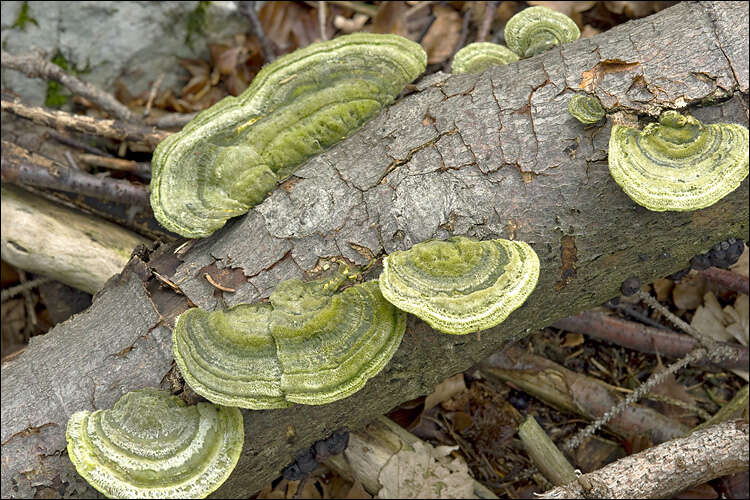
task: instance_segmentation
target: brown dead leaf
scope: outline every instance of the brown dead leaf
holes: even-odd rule
[[[372,29],[373,33],[397,34],[406,37],[408,33],[407,24],[405,14],[409,7],[407,3],[403,1],[392,1],[388,2],[381,2],[378,11],[373,20]]]
[[[566,348],[579,346],[584,343],[584,338],[582,334],[573,332],[574,333],[569,333],[565,335],[565,339],[561,346]]]
[[[447,60],[454,53],[461,34],[462,19],[458,12],[449,7],[441,6],[434,6],[433,13],[437,16],[422,41],[422,45],[427,53],[429,64],[441,63]]]
[[[443,381],[436,386],[434,392],[427,396],[425,402],[424,411],[426,411],[440,403],[447,400],[466,389],[463,373],[459,373]]]
[[[306,46],[319,38],[319,32],[317,16],[317,10],[310,8],[303,4],[292,2],[281,1],[279,2],[266,2],[259,12],[259,19],[266,35],[267,39],[272,40],[280,50],[280,53],[287,53],[297,48]]]
[[[352,486],[351,488],[343,498],[348,499],[371,499],[372,497],[364,488],[358,479]]]
[[[668,301],[671,296],[672,291],[675,285],[673,281],[669,279],[662,278],[654,281],[653,285],[654,291],[656,295],[658,301],[663,303]]]
[[[703,303],[703,298],[706,288],[706,282],[703,276],[691,269],[690,273],[676,284],[672,292],[672,296],[673,302],[678,309],[687,310],[694,310]]]
[[[308,478],[301,482],[299,491],[292,498],[320,499],[325,498],[330,498],[327,494],[327,487],[325,483],[318,478]]]
[[[357,13],[350,19],[339,14],[334,17],[333,23],[336,28],[347,34],[360,31],[369,18],[367,15]]]

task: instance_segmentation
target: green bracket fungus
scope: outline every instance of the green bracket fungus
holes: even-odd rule
[[[683,116],[675,110],[662,112],[658,123],[651,123],[641,130],[618,124],[613,125],[609,146],[609,167],[611,175],[632,200],[652,211],[691,211],[710,206],[737,188],[748,175],[748,129],[738,124],[716,124],[704,125],[692,116]]]
[[[479,73],[492,66],[503,65],[518,61],[518,57],[513,51],[502,45],[486,42],[475,42],[464,47],[455,54],[452,63],[452,73],[456,74],[465,73]]]
[[[190,238],[204,237],[223,226],[228,219],[242,214],[261,201],[279,180],[289,175],[307,159],[345,138],[392,102],[405,86],[425,70],[426,54],[420,45],[396,35],[353,34],[310,45],[278,59],[261,70],[248,88],[238,97],[228,97],[201,113],[178,133],[161,142],[155,150],[152,161],[151,204],[156,218],[165,228]]]
[[[271,335],[270,326],[272,307],[267,304],[241,304],[224,311],[209,312],[196,308],[189,309],[179,316],[173,332],[173,352],[176,363],[184,379],[194,391],[215,403],[230,406],[258,409],[269,409],[289,406],[280,387],[281,369],[277,358],[275,341]]]
[[[405,330],[406,315],[383,298],[376,282],[368,282],[337,291],[346,279],[343,274],[337,273],[331,278],[307,282],[288,280],[280,283],[270,297],[270,304],[240,305],[223,312],[209,312],[193,309],[181,315],[174,330],[174,352],[178,366],[188,384],[198,393],[212,401],[255,409],[286,407],[292,402],[314,405],[324,404],[347,397],[360,389],[387,364],[400,344]]]
[[[576,94],[569,99],[568,110],[571,115],[583,124],[588,125],[594,124],[598,122],[605,116],[605,112],[598,98],[594,96],[590,96],[583,94]]]
[[[237,464],[244,441],[243,414],[236,408],[215,406],[209,403],[188,406],[179,398],[161,390],[148,388],[124,394],[111,409],[75,412],[68,421],[66,433],[68,454],[78,473],[95,488],[109,498],[204,498],[217,489],[227,478]]]
[[[451,334],[467,334],[492,327],[504,321],[511,312],[523,304],[536,285],[539,274],[539,259],[528,243],[501,239],[481,241],[459,236],[443,241],[429,241],[416,244],[409,250],[395,252],[385,257],[379,283],[383,296],[397,307],[417,316],[439,331]]]
[[[580,30],[574,21],[565,15],[543,6],[535,6],[523,10],[509,19],[506,25],[504,35],[507,46],[522,58],[528,58],[541,53],[552,47],[577,40],[580,36]]]

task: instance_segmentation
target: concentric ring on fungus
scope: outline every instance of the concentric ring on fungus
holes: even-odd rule
[[[457,236],[444,241],[430,241],[416,244],[410,250],[393,252],[384,259],[382,272],[379,282],[383,296],[397,307],[417,316],[441,332],[452,334],[467,334],[492,327],[504,321],[511,312],[523,304],[536,285],[539,274],[539,259],[531,247],[524,242],[499,239],[483,241]]]
[[[658,123],[651,123],[641,130],[617,124],[613,125],[609,146],[609,170],[614,179],[631,199],[652,211],[692,211],[710,206],[737,188],[748,175],[748,129],[738,124],[716,124],[704,125],[695,118],[671,110],[663,112]]]

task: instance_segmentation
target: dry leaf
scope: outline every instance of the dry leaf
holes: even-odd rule
[[[750,250],[747,244],[745,244],[744,250],[737,262],[729,267],[730,270],[742,276],[746,277],[750,276]]]
[[[675,284],[672,295],[673,301],[676,307],[683,310],[694,310],[703,303],[703,297],[706,287],[705,279],[699,274],[692,269],[689,274],[679,282]]]
[[[428,64],[441,63],[445,61],[454,53],[460,37],[462,21],[459,13],[450,7],[437,6],[432,10],[437,17],[422,40],[422,45],[428,56]]]
[[[377,13],[373,21],[372,32],[376,33],[395,34],[406,37],[408,33],[406,19],[404,14],[410,8],[404,1],[391,1],[389,2],[381,2]]]
[[[584,338],[582,334],[578,333],[569,333],[565,335],[565,339],[561,346],[562,347],[575,347],[584,343]]]
[[[470,498],[473,494],[473,481],[468,472],[468,467],[462,457],[453,459],[448,456],[458,446],[441,446],[434,448],[428,443],[418,442],[413,445],[414,452],[405,448],[391,457],[380,472],[378,480],[383,486],[375,498]]]
[[[697,309],[692,319],[691,324],[697,331],[714,340],[728,342],[736,341],[747,347],[750,328],[750,317],[748,295],[738,294],[733,305],[729,305],[722,309],[712,292],[707,292],[704,297],[704,304]],[[748,378],[748,371],[742,370],[731,370],[747,382]]]
[[[586,24],[581,31],[581,35],[580,38],[590,38],[600,33],[602,31],[596,28],[595,28],[589,24]]]
[[[630,18],[637,18],[644,17],[663,9],[675,2],[653,1],[605,1],[604,4],[609,11],[619,14],[624,14]]]
[[[351,499],[371,499],[372,497],[364,488],[358,479],[352,486],[348,493],[342,498]]]
[[[654,281],[653,286],[658,301],[663,303],[667,301],[670,297],[673,289],[675,285],[673,281],[668,279],[663,278]]]
[[[437,385],[432,393],[426,397],[423,411],[426,411],[440,403],[447,400],[466,389],[463,373],[459,373],[443,381]]]

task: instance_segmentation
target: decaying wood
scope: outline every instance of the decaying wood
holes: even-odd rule
[[[146,244],[147,240],[119,226],[47,201],[11,185],[2,185],[2,235],[0,243],[3,260],[17,267],[50,277],[76,288],[93,294],[99,290],[109,278],[120,271],[127,262],[134,248],[140,244]]]
[[[266,298],[281,279],[313,275],[320,258],[343,258],[358,264],[427,239],[459,234],[483,238],[513,238],[530,242],[542,264],[540,282],[528,301],[502,324],[478,335],[442,336],[411,316],[404,341],[386,369],[354,396],[328,405],[245,412],[246,444],[236,470],[217,492],[217,497],[246,497],[274,479],[299,451],[343,426],[354,430],[403,401],[430,392],[436,383],[467,368],[519,337],[616,296],[623,280],[636,274],[644,283],[686,267],[691,257],[730,237],[748,239],[748,181],[715,205],[692,213],[654,213],[635,205],[609,176],[606,161],[610,124],[585,129],[567,113],[568,98],[581,88],[596,94],[609,111],[624,110],[652,117],[662,108],[686,107],[701,121],[748,123],[748,7],[746,3],[682,3],[655,15],[479,75],[431,75],[416,84],[416,89],[350,138],[313,159],[257,207],[208,238],[184,246],[179,241],[139,255],[97,295],[91,308],[32,341],[22,354],[2,366],[2,496],[32,496],[47,487],[77,497],[93,492],[75,473],[65,453],[64,425],[75,410],[110,407],[122,393],[145,386],[159,386],[172,368],[170,329],[175,317],[191,302],[208,309]],[[219,291],[202,276],[206,273],[235,294]],[[154,270],[181,290],[181,295],[155,277]],[[374,265],[366,277],[376,277],[379,267]]]
[[[541,498],[669,498],[686,489],[719,477],[747,470],[749,457],[748,424],[743,421],[731,421],[698,431],[684,438],[676,439],[633,455],[623,458],[596,471],[579,477],[576,481],[546,492]]]
[[[528,416],[524,422],[519,426],[518,433],[531,460],[549,481],[555,485],[562,486],[576,479],[575,470],[551,439],[537,422],[534,416]]]
[[[548,359],[534,355],[517,346],[510,346],[503,351],[492,355],[480,364],[481,371],[485,376],[509,382],[551,406],[565,412],[581,415],[588,420],[595,420],[622,400],[624,396],[594,377],[574,372]],[[653,443],[660,443],[684,435],[689,429],[676,421],[648,407],[637,405],[631,405],[620,415],[612,419],[606,426],[609,431],[627,438],[634,438],[638,436],[648,436]]]

